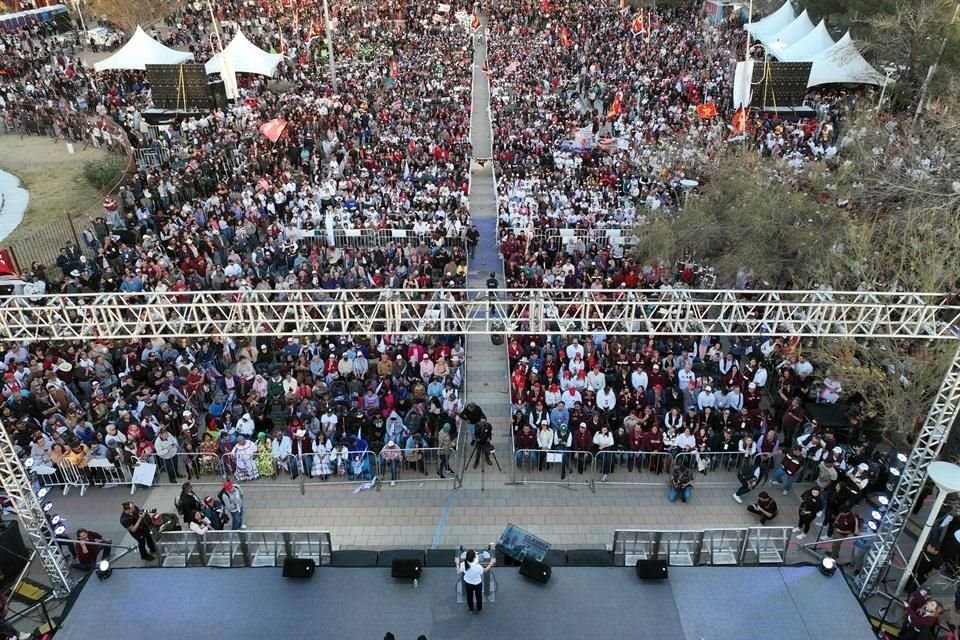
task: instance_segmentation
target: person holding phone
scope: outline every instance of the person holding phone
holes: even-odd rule
[[[496,565],[496,558],[491,559],[490,563],[485,567],[480,563],[476,551],[471,549],[466,554],[462,563],[459,554],[455,558],[455,566],[457,570],[458,576],[462,576],[467,594],[468,609],[479,614],[482,609],[482,599],[484,574],[490,571]],[[476,601],[476,610],[473,606]]]

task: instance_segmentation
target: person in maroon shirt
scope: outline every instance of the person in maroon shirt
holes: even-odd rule
[[[793,398],[784,415],[781,424],[784,437],[784,443],[791,446],[798,431],[806,421],[805,413],[798,398]]]
[[[649,432],[645,434],[644,444],[642,449],[645,453],[644,458],[644,464],[645,466],[649,458],[649,469],[656,472],[659,475],[663,470],[664,455],[660,455],[663,451],[663,435],[656,422]]]
[[[525,460],[528,460],[531,469],[536,466],[536,458],[537,440],[536,435],[528,421],[515,436],[516,462],[517,466],[521,466]]]
[[[573,455],[576,460],[577,464],[578,473],[582,474],[586,464],[588,464],[590,459],[588,454],[592,451],[593,443],[593,434],[588,430],[586,422],[580,422],[577,430],[574,432],[572,446],[574,452]]]
[[[635,461],[638,472],[642,472],[642,453],[644,445],[647,436],[638,424],[634,430],[629,434],[628,445],[629,450],[633,453],[629,456],[627,465],[629,473],[633,471]]]
[[[76,561],[72,566],[74,569],[85,572],[91,571],[95,569],[101,552],[104,560],[109,559],[111,551],[110,545],[112,541],[104,537],[99,533],[81,528],[76,531],[77,541],[74,546]],[[94,543],[102,543],[103,546]]]

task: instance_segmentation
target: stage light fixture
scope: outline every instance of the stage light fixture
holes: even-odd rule
[[[908,458],[907,454],[900,452],[899,452],[896,457],[898,461],[902,464],[906,464],[908,460]]]
[[[54,515],[50,520],[51,524],[54,526],[59,525],[62,519],[59,515]]]
[[[32,457],[29,457],[25,459],[24,464],[25,468],[28,469],[32,468],[34,464],[34,461]]]
[[[112,570],[110,567],[109,561],[105,560],[101,560],[98,565],[96,572],[98,579],[102,581],[108,579],[112,574]]]
[[[890,501],[888,496],[880,495],[877,499],[878,503],[883,507],[887,507],[888,506]]]
[[[873,521],[869,521],[867,524],[868,528],[870,528],[873,532],[877,531],[879,527],[878,523]]]
[[[44,512],[45,513],[49,513],[52,508],[53,508],[54,504],[51,502],[47,502],[43,504],[42,508]]]
[[[874,511],[871,511],[871,517],[874,521],[878,521],[878,522],[882,519],[883,515],[880,511],[876,510],[872,510]]]
[[[48,487],[44,487],[40,489],[39,489],[36,494],[38,498],[38,499],[42,499],[46,497],[48,494],[50,490]]]
[[[63,535],[66,531],[66,527],[62,525],[58,526],[54,529],[54,531],[55,535],[59,536]]]
[[[819,566],[819,570],[821,574],[827,577],[831,576],[836,572],[837,568],[837,561],[833,558],[828,556],[823,558]]]

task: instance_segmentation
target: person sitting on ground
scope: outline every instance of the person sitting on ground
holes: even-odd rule
[[[757,502],[748,506],[747,511],[756,515],[760,518],[760,525],[764,525],[770,520],[776,517],[778,510],[778,506],[774,499],[765,491],[761,491],[758,496]]]

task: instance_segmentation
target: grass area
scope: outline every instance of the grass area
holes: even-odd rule
[[[13,244],[55,219],[62,219],[65,212],[79,212],[96,205],[101,199],[100,195],[84,176],[84,165],[89,162],[101,162],[111,157],[108,152],[91,148],[82,151],[82,145],[74,145],[75,154],[69,154],[64,140],[56,143],[46,137],[26,136],[21,139],[18,134],[0,135],[0,168],[18,177],[29,192],[29,204],[22,223],[3,241],[5,245]]]

